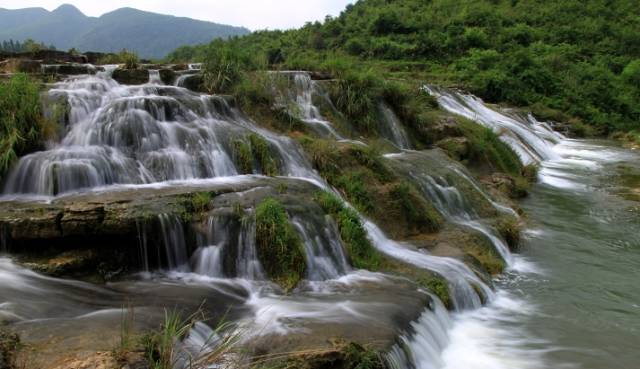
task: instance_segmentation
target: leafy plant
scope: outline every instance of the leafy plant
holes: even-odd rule
[[[0,83],[0,176],[5,173],[19,156],[27,153],[37,148],[46,137],[44,133],[52,123],[45,120],[42,116],[39,87],[25,74],[16,74],[7,83]]]

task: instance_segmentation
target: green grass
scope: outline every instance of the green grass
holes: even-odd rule
[[[337,224],[340,231],[341,237],[353,266],[360,269],[377,270],[381,267],[382,262],[382,258],[370,242],[367,236],[367,233],[356,211],[345,206],[340,199],[333,194],[326,192],[319,192],[314,197],[315,201],[322,207],[325,212],[333,217]]]
[[[446,280],[441,277],[434,275],[435,276],[424,277],[420,277],[417,279],[417,283],[424,288],[428,289],[430,291],[440,299],[440,300],[447,308],[451,308],[453,305],[450,294],[450,291]]]
[[[7,82],[0,82],[0,177],[8,170],[18,157],[38,149],[47,138],[47,132],[56,131],[50,127],[55,124],[44,119],[42,115],[39,86],[25,74],[16,74]]]
[[[205,212],[209,210],[212,199],[212,194],[209,192],[198,192],[192,195],[192,206],[194,211],[200,213]]]
[[[246,174],[250,174],[254,172],[254,165],[259,165],[259,169],[264,175],[271,176],[276,176],[280,173],[278,163],[272,152],[268,142],[260,136],[252,133],[247,138],[236,139],[233,143],[234,160],[241,173]]]
[[[235,352],[242,336],[242,332],[237,330],[230,324],[224,321],[219,323],[210,337],[206,337],[205,344],[212,344],[216,338],[220,338],[219,343],[210,351],[193,354],[181,348],[180,344],[188,335],[197,322],[206,320],[200,310],[185,318],[178,310],[169,311],[165,310],[164,321],[158,330],[152,331],[143,336],[141,343],[150,369],[174,369],[180,358],[187,358],[190,369],[207,369],[213,364],[220,363],[227,355]]]
[[[477,163],[489,166],[491,170],[505,173],[516,176],[521,176],[522,165],[517,155],[513,150],[500,140],[498,136],[492,130],[465,119],[459,119],[464,136],[468,139],[469,145],[469,155],[468,160],[472,163]]]
[[[260,203],[256,209],[256,244],[259,258],[268,277],[273,281],[278,284],[286,291],[290,291],[304,278],[306,270],[306,258],[302,241],[292,225],[284,208],[277,200],[270,198]]]
[[[134,52],[130,52],[124,49],[117,53],[107,54],[101,58],[97,63],[102,65],[113,64],[123,64],[126,69],[137,69],[139,65],[139,59],[138,55]]]

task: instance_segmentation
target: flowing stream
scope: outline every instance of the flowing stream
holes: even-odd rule
[[[103,285],[45,277],[25,269],[8,258],[0,258],[0,319],[15,325],[27,340],[41,341],[45,335],[61,335],[64,345],[105,344],[98,333],[111,332],[121,317],[122,301],[128,301],[141,313],[140,328],[153,326],[165,308],[179,305],[188,309],[202,306],[247,326],[252,338],[261,336],[298,335],[312,341],[314,329],[363,339],[372,337],[393,342],[386,359],[396,369],[519,369],[578,367],[591,368],[614,367],[631,368],[633,348],[638,344],[639,291],[637,286],[639,262],[637,220],[630,216],[633,203],[618,196],[610,180],[622,164],[638,170],[636,154],[601,143],[568,140],[534,118],[492,108],[474,97],[429,86],[426,90],[437,96],[443,108],[495,129],[526,163],[539,163],[541,182],[524,204],[533,224],[527,233],[523,255],[514,255],[457,187],[464,184],[498,213],[515,213],[510,209],[493,201],[461,167],[451,164],[440,168],[447,176],[420,169],[420,163],[429,158],[408,150],[411,144],[397,118],[387,106],[380,107],[389,140],[404,152],[386,157],[393,165],[406,166],[411,178],[448,221],[484,235],[510,266],[494,290],[460,260],[427,254],[410,244],[390,240],[373,221],[362,218],[370,240],[379,251],[404,262],[444,276],[452,293],[454,312],[449,312],[437,298],[400,278],[352,269],[340,244],[337,225],[310,206],[299,206],[289,213],[307,254],[305,282],[289,296],[267,281],[257,256],[252,209],[243,209],[242,219],[224,213],[209,217],[192,241],[178,215],[154,214],[160,229],[148,229],[146,224],[137,224],[143,273],[136,279]],[[148,85],[123,87],[110,78],[110,69],[95,76],[75,77],[55,85],[48,97],[66,101],[70,108],[63,138],[45,151],[22,157],[7,178],[2,201],[54,201],[72,196],[195,186],[235,186],[225,197],[247,200],[275,182],[260,176],[268,170],[260,159],[239,166],[237,145],[264,145],[276,157],[274,165],[287,187],[331,190],[311,167],[294,141],[267,131],[248,119],[227,98],[195,94],[178,86],[163,86],[158,71],[152,71]],[[290,72],[294,87],[284,99],[298,108],[290,110],[325,136],[342,139],[314,103],[314,95],[327,98],[307,73]],[[199,323],[184,345],[196,351],[217,341],[204,342],[210,329]],[[150,237],[162,243],[155,256],[150,250]],[[303,202],[308,191],[292,202]],[[159,268],[150,266],[160,259]]]
[[[496,312],[486,308],[468,314],[471,324],[465,323],[452,330],[452,335],[470,343],[472,347],[482,347],[487,341],[472,330],[475,322],[495,319],[495,326],[508,332],[515,326],[530,332],[532,340],[515,343],[525,365],[503,362],[504,365],[482,365],[486,358],[449,348],[443,355],[451,358],[452,367],[506,368],[511,367],[540,367],[539,358],[544,356],[546,368],[636,368],[638,364],[637,348],[640,344],[640,289],[637,282],[640,277],[640,251],[638,190],[640,170],[640,155],[607,141],[570,140],[551,130],[549,125],[535,120],[532,116],[519,116],[512,112],[488,107],[479,98],[428,86],[428,91],[437,97],[443,108],[493,129],[517,152],[525,163],[540,164],[539,182],[522,205],[529,218],[529,225],[520,254],[536,266],[537,272],[525,274],[512,270],[497,281],[499,301]],[[516,342],[512,336],[506,335],[500,345]],[[501,299],[501,295],[510,296],[510,301]],[[489,331],[489,340],[494,338]]]

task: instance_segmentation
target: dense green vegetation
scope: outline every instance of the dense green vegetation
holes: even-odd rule
[[[500,102],[529,107],[542,118],[573,122],[582,132],[581,120],[591,125],[600,133],[637,128],[640,117],[640,36],[640,7],[632,0],[567,0],[552,2],[537,0],[394,0],[362,0],[350,6],[337,18],[327,17],[324,23],[310,23],[298,30],[257,32],[249,36],[231,40],[229,45],[252,55],[262,55],[273,67],[329,70],[355,63],[363,78],[369,72],[416,78],[426,82],[461,86],[492,102]],[[359,94],[350,94],[348,89],[343,89],[347,95],[337,105],[351,104],[347,112],[357,115],[369,107]],[[184,48],[172,54],[173,59],[203,59],[204,47]],[[362,87],[369,81],[360,79]]]
[[[25,74],[16,74],[7,83],[0,83],[0,178],[6,172],[14,161],[20,156],[38,148],[42,141],[55,133],[55,129],[42,117],[39,86],[35,83]]]
[[[256,244],[259,258],[268,277],[288,291],[294,288],[305,275],[306,268],[305,253],[302,243],[292,224],[284,208],[276,199],[268,198],[256,207]]]

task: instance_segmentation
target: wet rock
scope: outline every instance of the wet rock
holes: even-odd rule
[[[482,177],[480,181],[483,185],[491,190],[491,192],[498,192],[512,199],[519,199],[527,196],[530,185],[525,178],[515,178],[507,174],[501,173],[494,173],[490,175]]]
[[[123,69],[119,68],[114,71],[112,77],[116,81],[121,84],[128,85],[139,85],[144,84],[149,82],[149,71],[144,69]]]
[[[81,273],[91,269],[95,272],[95,267],[100,264],[97,253],[92,250],[75,250],[73,251],[68,251],[50,258],[33,259],[23,262],[24,266],[40,273],[57,277]]]
[[[194,74],[192,75],[187,75],[182,78],[180,86],[195,92],[202,92],[202,93],[206,92],[203,85],[203,76],[200,74]]]
[[[445,139],[450,138],[460,138],[463,134],[458,122],[455,118],[446,116],[439,119],[434,123],[428,126],[425,133],[430,138],[432,142],[438,142]]]
[[[173,85],[176,79],[176,73],[171,69],[161,69],[159,72],[162,82],[167,85]]]
[[[469,156],[470,148],[470,143],[468,139],[464,137],[451,137],[439,141],[436,145],[437,146],[442,149],[446,152],[452,157],[457,160],[463,160]]]
[[[20,346],[20,339],[18,335],[5,329],[4,327],[0,326],[0,369],[16,369],[15,361],[17,352]]]

